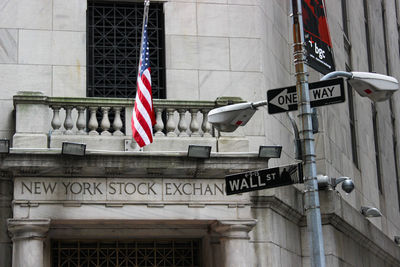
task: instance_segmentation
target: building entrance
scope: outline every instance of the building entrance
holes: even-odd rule
[[[53,240],[51,246],[51,266],[54,267],[104,267],[196,267],[200,267],[200,240],[174,239],[176,240],[164,240],[104,241],[79,241]]]

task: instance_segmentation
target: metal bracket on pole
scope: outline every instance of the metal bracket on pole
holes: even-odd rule
[[[295,141],[295,158],[298,160],[302,161],[303,155],[302,157],[301,141],[300,139],[298,127],[291,113],[286,113],[291,123],[293,130],[293,131],[295,138],[294,143]]]
[[[304,207],[304,209],[305,211],[313,209],[320,209],[320,206],[310,206],[308,207]]]

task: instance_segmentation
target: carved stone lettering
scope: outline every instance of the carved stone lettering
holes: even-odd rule
[[[136,201],[218,201],[243,199],[242,195],[232,196],[226,196],[225,191],[224,179],[204,179],[200,180],[184,179],[177,179],[147,178],[143,179],[111,178],[41,178],[33,177],[31,178],[15,178],[14,196],[16,200],[57,201],[125,201],[129,202]]]

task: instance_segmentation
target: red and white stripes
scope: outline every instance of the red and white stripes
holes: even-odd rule
[[[147,68],[141,75],[139,74],[137,81],[137,91],[136,95],[135,104],[132,116],[132,133],[134,138],[140,147],[147,145],[153,142],[153,126],[155,122],[152,97],[151,88],[151,83],[150,68]]]

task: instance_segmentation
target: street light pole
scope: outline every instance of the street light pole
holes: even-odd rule
[[[303,155],[303,163],[304,183],[305,187],[304,194],[304,208],[307,220],[307,230],[310,248],[310,259],[312,267],[325,267],[325,259],[323,241],[321,217],[318,190],[314,136],[312,128],[312,114],[310,104],[310,97],[309,92],[307,67],[305,63],[305,53],[304,34],[302,14],[302,4],[301,0],[292,0],[293,21],[294,59],[296,82],[296,87],[298,99],[298,104],[300,128],[300,137]]]

